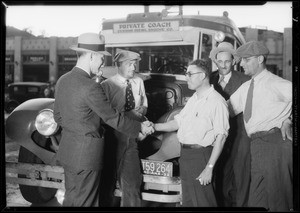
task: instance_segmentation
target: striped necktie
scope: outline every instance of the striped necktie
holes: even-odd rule
[[[135,108],[135,101],[133,96],[132,87],[132,86],[128,79],[125,81],[127,82],[125,98],[125,111],[129,111]]]
[[[252,103],[253,95],[254,83],[254,79],[252,79],[248,90],[246,102],[244,113],[244,119],[247,123],[248,122],[251,116],[252,112]]]

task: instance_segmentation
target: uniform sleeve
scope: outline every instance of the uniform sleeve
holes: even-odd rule
[[[140,122],[135,121],[125,116],[124,115],[123,113],[119,113],[117,110],[113,109],[106,96],[104,90],[100,84],[92,84],[87,93],[86,99],[88,105],[98,116],[102,118],[102,120],[110,126],[119,131],[129,136],[130,137],[136,138],[141,129],[141,125]]]
[[[224,99],[224,101],[216,101],[215,106],[213,111],[212,109],[212,117],[214,133],[215,138],[216,138],[218,134],[224,134],[227,138],[230,125],[229,127],[229,113],[227,104]]]
[[[100,83],[102,88],[103,88],[105,94],[109,101],[109,85],[108,80],[106,80]]]

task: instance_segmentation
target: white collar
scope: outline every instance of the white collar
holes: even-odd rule
[[[228,83],[230,78],[231,78],[232,75],[232,71],[229,72],[229,73],[224,76],[224,80],[223,81],[227,83]],[[221,75],[219,73],[219,81],[221,79]]]
[[[135,81],[135,77],[131,78],[132,79],[127,79],[122,76],[118,73],[116,75],[116,79],[122,83],[125,84],[127,84],[127,82],[125,81],[129,80],[129,82],[137,83]]]

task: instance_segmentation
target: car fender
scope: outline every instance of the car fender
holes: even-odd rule
[[[36,131],[35,122],[36,117],[40,111],[47,108],[53,110],[54,106],[54,99],[48,98],[36,98],[38,99],[33,99],[26,101],[18,106],[8,117],[6,121],[6,125],[5,128],[7,136],[11,139],[17,142],[19,145],[24,147],[40,158],[45,164],[52,164],[55,153],[47,150],[42,147],[38,146],[32,139],[32,134]]]

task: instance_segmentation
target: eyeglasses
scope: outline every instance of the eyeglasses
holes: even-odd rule
[[[241,60],[242,62],[247,63],[252,59],[255,58],[257,58],[257,56],[251,56],[253,57],[241,58]]]
[[[195,74],[203,73],[205,72],[199,72],[193,73],[187,72],[186,71],[185,76],[190,77]]]
[[[223,61],[222,60],[218,60],[217,63],[220,65],[224,64],[229,65],[231,63],[233,62],[231,60],[227,60]]]

